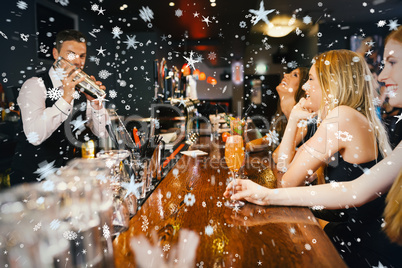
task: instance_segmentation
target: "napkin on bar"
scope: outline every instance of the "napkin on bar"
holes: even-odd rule
[[[205,155],[208,155],[208,153],[200,150],[191,150],[189,151],[182,151],[181,153],[185,155],[193,157]]]
[[[176,140],[177,136],[176,132],[172,132],[174,133],[163,133],[159,134],[159,135],[166,144],[167,144]]]

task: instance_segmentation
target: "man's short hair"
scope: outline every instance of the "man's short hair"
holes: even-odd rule
[[[59,32],[56,36],[56,42],[55,47],[59,53],[61,49],[61,47],[64,41],[73,41],[86,43],[87,41],[86,37],[80,32],[76,30],[70,29],[66,30],[64,30]]]

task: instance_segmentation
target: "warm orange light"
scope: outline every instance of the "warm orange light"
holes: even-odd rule
[[[202,71],[199,75],[199,80],[205,80],[206,78],[206,74],[203,72]]]
[[[217,84],[217,80],[214,78],[209,76],[207,79],[207,83],[209,83],[213,85],[216,85]]]
[[[184,64],[181,69],[182,74],[185,76],[189,75],[191,74],[191,70],[188,64]]]

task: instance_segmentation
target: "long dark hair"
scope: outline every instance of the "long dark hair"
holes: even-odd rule
[[[277,109],[274,117],[271,124],[270,131],[275,130],[279,135],[279,137],[282,137],[284,133],[287,123],[287,119],[283,113],[281,109],[280,102],[280,97],[278,100]],[[309,68],[305,67],[299,67],[295,69],[299,69],[299,75],[300,79],[298,87],[295,93],[294,98],[295,102],[298,103],[301,98],[305,96],[305,92],[302,88],[303,85],[307,82],[309,73]]]

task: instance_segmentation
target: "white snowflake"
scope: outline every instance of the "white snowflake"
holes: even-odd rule
[[[374,266],[371,268],[387,268],[387,266],[384,266],[379,260],[378,265],[379,266]]]
[[[184,199],[184,203],[188,206],[193,206],[195,202],[195,195],[191,193],[189,193],[185,195]]]
[[[335,134],[336,138],[341,140],[344,141],[351,141],[353,137],[353,136],[348,133],[347,131],[343,132],[341,131],[337,131]]]
[[[238,213],[240,210],[240,205],[236,203],[233,209],[232,210],[233,212]]]
[[[124,33],[122,32],[120,27],[116,26],[112,28],[113,39],[117,38],[120,39],[120,34]]]
[[[287,63],[287,67],[293,69],[297,68],[298,65],[296,61],[291,61]]]
[[[69,4],[69,0],[55,0],[55,3],[60,3],[60,5],[65,6],[67,6]]]
[[[190,52],[190,56],[189,58],[184,56],[183,56],[187,61],[187,65],[194,69],[195,69],[194,64],[195,63],[199,62],[195,59],[193,59],[194,52],[192,51]]]
[[[22,34],[21,32],[20,36],[23,41],[27,42],[28,41],[29,35],[27,34]]]
[[[296,35],[299,35],[303,33],[302,32],[299,27],[297,27],[295,31]],[[303,36],[304,35],[302,35],[302,36]]]
[[[33,144],[37,142],[39,140],[39,136],[38,133],[34,132],[30,132],[26,137],[27,137],[28,142]]]
[[[38,164],[38,168],[34,173],[39,175],[39,179],[36,180],[40,181],[42,180],[51,174],[55,173],[57,170],[58,169],[54,167],[55,160],[50,163],[46,162],[48,161],[44,161]]]
[[[381,100],[377,97],[376,96],[373,100],[373,105],[375,106],[379,106],[381,104]]]
[[[63,237],[66,239],[72,241],[70,240],[75,240],[78,236],[76,232],[69,230],[64,232],[63,233]]]
[[[385,20],[381,20],[377,22],[377,27],[382,27],[386,25],[386,21]]]
[[[398,26],[400,26],[400,24],[398,24],[398,20],[389,20],[389,24],[386,25],[389,26],[389,31],[396,30],[397,30]]]
[[[103,15],[104,15],[104,11],[107,11],[101,7],[100,8],[98,11],[98,15],[102,14]]]
[[[73,130],[72,131],[78,130],[82,130],[81,131],[85,129],[85,123],[89,121],[88,120],[84,120],[82,119],[82,115],[79,115],[77,118],[77,119],[71,121],[70,124],[71,125],[73,126]]]
[[[218,201],[216,205],[218,206],[216,207],[221,207],[222,206],[222,202],[220,201]]]
[[[196,58],[196,61],[201,63],[203,60],[203,59],[202,55],[198,55]]]
[[[321,205],[314,205],[316,206],[312,206],[311,209],[314,210],[323,210],[325,207]]]
[[[110,236],[110,230],[107,224],[105,223],[102,228],[103,230],[103,235],[105,239],[108,239]]]
[[[63,96],[63,92],[58,88],[49,88],[46,93],[47,97],[48,98],[52,100],[52,101],[56,101],[62,97]]]
[[[246,26],[247,26],[245,21],[241,21],[239,24],[240,27],[242,28],[246,28]]]
[[[43,182],[42,187],[44,191],[46,191],[50,192],[54,190],[54,186],[55,186],[54,182],[50,180],[47,180]]]
[[[307,125],[307,120],[301,120],[297,123],[297,127],[300,128],[308,126]]]
[[[56,219],[55,219],[49,224],[51,229],[54,230],[58,229],[59,228],[61,223],[60,220]]]
[[[25,10],[28,8],[28,4],[26,2],[22,1],[18,1],[17,3],[17,7],[20,9]]]
[[[98,74],[99,78],[103,79],[107,79],[112,73],[108,72],[110,71],[104,70],[100,70]]]
[[[149,222],[146,216],[145,215],[141,215],[141,217],[143,220],[142,225],[141,227],[143,232],[145,232],[148,228]]]
[[[99,5],[98,4],[95,4],[91,5],[91,10],[94,11],[98,11],[99,9]]]
[[[338,188],[340,186],[338,182],[336,181],[332,181],[334,180],[330,181],[330,184],[332,188]]]
[[[94,56],[90,56],[89,59],[90,62],[95,62],[97,66],[98,64],[99,66],[100,60],[101,59]]]
[[[121,187],[122,187],[127,190],[126,195],[125,194],[124,198],[127,198],[128,195],[133,194],[137,197],[135,198],[140,198],[141,193],[140,192],[141,187],[142,189],[143,183],[144,182],[135,183],[134,176],[131,176],[130,181],[130,183],[124,182],[121,183]]]
[[[387,94],[389,98],[395,98],[397,93],[396,93],[392,90],[387,89],[386,94],[386,96]]]
[[[206,235],[211,236],[213,234],[214,230],[212,226],[209,225],[205,227],[205,231],[204,231]]]
[[[109,96],[112,100],[113,99],[117,97],[117,92],[114,90],[110,90],[109,92]]]
[[[292,226],[289,230],[291,234],[296,234],[296,229],[293,227]]]
[[[208,59],[213,60],[214,60],[218,57],[217,56],[215,52],[209,52],[208,57]]]
[[[170,245],[169,244],[165,244],[163,247],[163,251],[166,252],[170,250]]]
[[[183,15],[183,11],[181,9],[177,9],[175,12],[175,16],[180,17]]]
[[[138,48],[137,47],[136,43],[137,44],[141,42],[137,41],[136,40],[136,35],[132,36],[134,37],[129,37],[127,34],[127,40],[122,42],[127,44],[127,48],[128,50],[131,46],[134,49]]]
[[[154,121],[155,125],[155,128],[158,129],[160,128],[160,120],[159,119],[155,119]]]
[[[209,28],[209,23],[212,21],[209,20],[209,16],[205,18],[203,15],[202,23],[203,22],[205,22]]]
[[[66,71],[62,68],[57,67],[56,69],[55,67],[55,71],[54,78],[61,80],[62,80],[67,77],[67,75]]]
[[[308,16],[303,17],[303,22],[304,24],[308,24],[312,23],[312,17],[311,17],[307,15]]]
[[[40,229],[42,225],[41,226],[41,222],[37,223],[33,228],[33,229],[35,232],[39,230]]]
[[[73,92],[72,97],[76,100],[80,98],[80,93],[78,91],[74,91],[74,94]]]
[[[279,134],[274,130],[269,130],[269,131],[264,138],[264,139],[268,141],[270,143],[267,145],[271,146],[272,142],[274,144],[279,144]]]
[[[395,124],[396,124],[400,121],[402,120],[402,113],[399,115],[393,116],[398,119]]]
[[[267,17],[267,15],[275,11],[275,9],[265,10],[264,5],[264,1],[261,1],[259,10],[250,9],[249,12],[257,16],[253,18],[253,23],[254,25],[258,23],[258,21],[263,20],[268,26],[270,23],[270,22]]]
[[[149,22],[154,18],[154,14],[152,10],[147,6],[148,7],[142,7],[142,9],[140,9],[140,16],[144,21],[145,22]]]

